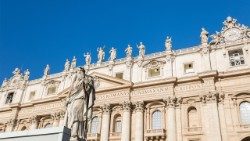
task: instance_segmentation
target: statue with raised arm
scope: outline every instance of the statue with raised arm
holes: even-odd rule
[[[98,62],[99,64],[102,63],[105,57],[105,52],[104,52],[102,47],[101,47],[97,49],[98,53]]]
[[[113,47],[112,47],[109,53],[110,53],[110,58],[109,59],[110,61],[114,61],[116,58],[116,49]]]
[[[65,126],[70,129],[71,129],[71,136],[70,140],[73,141],[87,141],[87,131],[88,123],[91,119],[92,113],[92,109],[94,104],[95,98],[95,94],[94,81],[93,77],[89,76],[85,74],[85,70],[82,68],[77,68],[76,72],[72,77],[72,83],[69,89],[69,94],[66,101],[65,125]]]
[[[127,59],[128,58],[132,57],[132,48],[129,44],[128,46],[125,50],[126,54]]]
[[[139,55],[140,57],[144,57],[145,53],[145,47],[141,41],[139,47],[137,44],[137,46],[139,50]]]
[[[88,54],[84,54],[85,60],[86,65],[89,66],[91,63],[91,56],[89,52],[86,53]]]

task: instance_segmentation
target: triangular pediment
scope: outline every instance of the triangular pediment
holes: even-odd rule
[[[96,82],[95,81],[96,89],[97,93],[99,91],[103,91],[115,89],[119,89],[128,87],[132,86],[132,82],[126,81],[128,80],[121,79],[114,77],[104,74],[103,74],[96,72],[92,72],[94,73],[89,74],[94,77]]]

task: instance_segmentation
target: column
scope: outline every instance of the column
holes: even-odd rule
[[[182,98],[178,98],[177,100],[175,112],[176,112],[176,140],[178,141],[182,141],[182,119],[181,110]]]
[[[30,118],[31,125],[30,129],[33,129],[31,130],[36,129],[37,129],[38,121],[37,116],[34,116]]]
[[[203,95],[202,102],[203,102],[202,107],[202,123],[203,123],[202,127],[205,134],[206,140],[217,141],[221,141],[221,136],[220,123],[218,109],[217,103],[218,101],[218,93],[210,93],[206,95]]]
[[[130,116],[131,108],[131,103],[129,102],[124,102],[123,104],[123,108],[122,123],[122,134],[121,141],[130,141],[130,126],[131,122],[130,124],[131,114]]]
[[[143,121],[145,120],[143,120],[144,104],[142,101],[139,101],[135,103],[135,113],[136,111],[135,116],[135,141],[143,141],[144,139],[144,126]]]
[[[104,105],[103,108],[102,122],[101,131],[101,141],[109,141],[109,130],[110,126],[109,128],[110,124],[110,105]]]
[[[176,123],[175,110],[175,106],[177,99],[174,97],[169,97],[169,99],[167,101],[167,113],[168,111],[167,116],[167,141],[176,141]]]
[[[60,113],[56,113],[52,115],[53,121],[53,127],[55,127],[59,126],[60,118]]]

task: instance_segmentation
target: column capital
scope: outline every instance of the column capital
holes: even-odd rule
[[[207,94],[200,96],[200,98],[201,102],[205,103],[210,102],[216,102],[217,103],[219,99],[219,93],[216,91],[212,91]]]
[[[177,98],[174,96],[170,97],[170,95],[168,98],[164,100],[166,103],[167,107],[175,107],[177,102]]]
[[[109,114],[111,109],[110,105],[109,104],[105,104],[102,106],[102,110],[104,114]]]
[[[127,101],[125,101],[122,103],[122,107],[123,111],[130,111],[131,109],[131,102]]]
[[[135,111],[138,112],[143,112],[144,110],[144,102],[142,101],[139,101],[135,102]]]
[[[51,115],[54,120],[59,120],[60,118],[60,112],[56,112],[58,113],[55,113]]]

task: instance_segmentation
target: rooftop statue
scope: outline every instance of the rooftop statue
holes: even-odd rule
[[[139,48],[139,55],[140,57],[144,57],[145,55],[145,47],[141,41],[139,46],[137,45],[138,50]]]
[[[72,60],[71,67],[71,69],[77,68],[76,67],[77,60],[75,56],[74,56]]]
[[[112,61],[114,61],[116,58],[116,50],[113,46],[110,51],[109,50],[110,56],[109,60]]]
[[[89,52],[86,53],[88,54],[84,54],[86,66],[87,64],[89,66],[91,63],[91,56]]]
[[[69,71],[70,67],[70,61],[67,59],[66,59],[64,67],[64,71]]]
[[[30,73],[28,69],[24,72],[24,80],[28,81],[27,80],[29,79]]]
[[[207,45],[208,43],[208,32],[204,29],[206,28],[202,28],[201,35],[200,33],[201,41],[202,46],[203,45]]]
[[[87,135],[87,130],[88,121],[91,120],[92,112],[92,108],[94,104],[95,98],[95,94],[94,81],[93,77],[89,76],[85,74],[85,70],[82,68],[77,68],[77,70],[75,74],[73,74],[72,79],[72,83],[70,87],[69,94],[66,101],[65,125],[65,126],[70,129],[71,129],[71,140],[78,141],[86,141]]]
[[[132,57],[132,48],[129,44],[128,46],[125,50],[126,54],[127,59],[128,58]]]
[[[50,71],[50,66],[47,64],[44,70],[44,76],[45,76],[49,75]]]
[[[105,57],[105,52],[103,51],[103,47],[102,49],[101,47],[97,49],[98,53],[98,62],[99,64],[102,63]]]
[[[172,51],[172,40],[168,35],[165,42],[165,45],[166,51]]]

